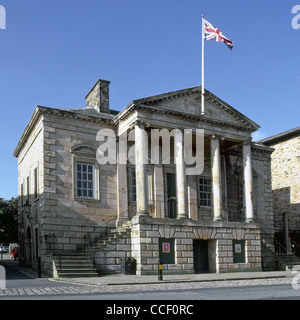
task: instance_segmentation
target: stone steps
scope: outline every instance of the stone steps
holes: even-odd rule
[[[98,275],[92,262],[88,257],[82,254],[63,254],[59,256],[58,255],[53,257],[54,269],[54,277],[62,278],[81,277],[97,277]]]
[[[105,237],[97,239],[96,241],[89,245],[93,249],[100,249],[104,247],[113,242],[117,242],[122,239],[130,236],[131,232],[131,223],[129,222],[117,228],[113,229],[110,231],[108,233]]]
[[[122,259],[130,255],[131,249],[131,223],[129,222],[122,226],[117,228],[110,231],[105,238],[98,239],[98,240],[90,245],[91,248],[94,253],[95,266],[98,272],[103,274],[108,273],[121,273],[121,263]]]

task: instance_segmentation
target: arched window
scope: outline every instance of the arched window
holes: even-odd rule
[[[100,199],[99,180],[99,165],[96,159],[96,148],[87,144],[81,144],[71,147],[70,151],[73,155],[73,198],[79,200],[87,200],[91,199],[98,200]]]

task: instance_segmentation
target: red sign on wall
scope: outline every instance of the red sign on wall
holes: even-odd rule
[[[170,247],[170,243],[168,242],[163,242],[162,245],[162,252],[165,253],[170,253],[171,249]]]

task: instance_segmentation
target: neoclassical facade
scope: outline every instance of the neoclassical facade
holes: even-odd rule
[[[224,272],[267,269],[273,267],[264,256],[264,245],[261,234],[262,230],[274,236],[270,160],[273,149],[264,145],[252,142],[251,134],[259,128],[257,124],[207,90],[205,96],[205,113],[201,115],[201,86],[162,94],[133,101],[120,112],[109,109],[109,81],[98,80],[86,97],[86,107],[81,109],[59,109],[37,106],[14,152],[14,156],[18,158],[19,171],[20,223],[20,239],[24,258],[28,264],[36,265],[39,258],[43,269],[48,270],[51,257],[49,237],[55,237],[55,246],[62,252],[79,252],[87,238],[94,251],[94,260],[98,272],[120,272],[120,258],[131,257],[135,259],[137,274],[157,273],[158,264],[162,262],[165,272],[193,273],[198,272]],[[118,228],[125,225],[128,231],[121,244],[115,239],[101,246],[94,245],[104,228],[109,225]]]

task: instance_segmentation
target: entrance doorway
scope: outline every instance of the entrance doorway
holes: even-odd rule
[[[176,175],[172,173],[167,173],[167,197],[168,213],[168,217],[171,218],[176,218],[177,216],[177,212],[176,193]]]
[[[194,272],[197,273],[208,273],[209,271],[209,266],[208,247],[208,241],[206,240],[194,240],[193,242],[194,262]]]

